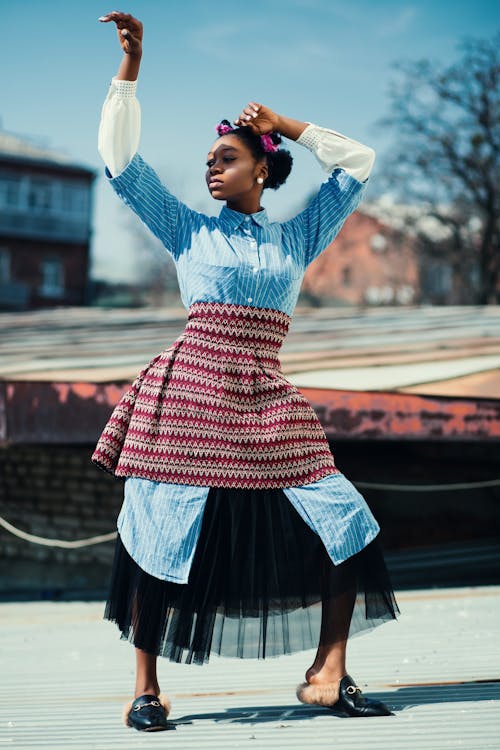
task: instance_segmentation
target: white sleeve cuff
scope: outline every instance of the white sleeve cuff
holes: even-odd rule
[[[113,77],[111,81],[111,85],[116,96],[123,98],[133,98],[136,96],[137,86],[137,80],[133,81],[123,80],[119,80]]]
[[[299,137],[296,142],[314,152],[319,142],[321,135],[320,129],[316,126],[310,123],[308,123],[305,129]]]
[[[299,137],[296,142],[312,151],[325,171],[330,172],[339,167],[362,182],[368,178],[375,159],[375,153],[373,149],[349,138],[335,131],[320,127],[309,122],[306,128]]]

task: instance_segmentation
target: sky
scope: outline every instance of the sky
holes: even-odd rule
[[[216,215],[222,206],[209,197],[204,180],[206,154],[215,137],[214,125],[223,118],[234,119],[249,100],[256,100],[287,116],[332,128],[375,148],[377,158],[372,185],[390,154],[391,137],[377,122],[388,113],[390,84],[395,61],[428,58],[446,65],[459,55],[457,46],[465,36],[489,38],[500,28],[500,0],[420,0],[416,2],[385,0],[232,0],[226,3],[197,0],[132,0],[121,9],[136,16],[144,23],[144,52],[138,91],[142,112],[141,153],[178,197],[197,210]],[[132,278],[141,254],[126,211],[105,180],[97,146],[97,131],[102,103],[122,56],[113,27],[98,22],[98,17],[116,8],[91,0],[0,0],[2,77],[0,87],[0,122],[5,131],[32,138],[95,169],[92,263],[92,276],[119,281]],[[310,153],[293,143],[286,142],[294,157],[294,169],[287,183],[278,192],[266,191],[263,203],[273,219],[281,220],[293,215],[326,177]]]

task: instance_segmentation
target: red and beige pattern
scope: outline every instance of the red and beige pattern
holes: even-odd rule
[[[280,488],[308,484],[337,471],[322,426],[308,401],[282,374],[278,353],[287,332],[291,318],[281,311],[227,303],[197,302],[190,306],[185,330],[168,348],[157,356],[142,370],[116,406],[97,444],[92,461],[119,477],[138,477],[170,483],[237,488]]]

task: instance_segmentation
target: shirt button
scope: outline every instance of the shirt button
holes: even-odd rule
[[[251,303],[253,300],[253,298],[252,297],[248,297],[247,300],[247,301]]]
[[[253,266],[253,271],[254,273],[258,271],[259,270],[257,266],[255,266],[254,268]]]

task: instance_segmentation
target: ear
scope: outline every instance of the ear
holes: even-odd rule
[[[262,161],[257,165],[256,170],[255,177],[262,177],[264,181],[265,182],[268,176],[269,171],[268,168],[267,161]]]

